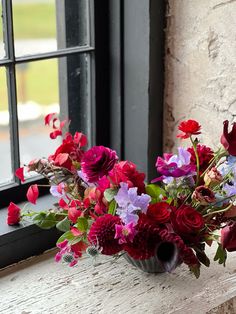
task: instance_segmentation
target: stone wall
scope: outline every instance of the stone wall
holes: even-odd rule
[[[180,143],[176,141],[177,126],[181,120],[192,118],[198,120],[202,126],[203,133],[202,137],[205,143],[215,148],[219,145],[219,138],[222,131],[222,123],[226,118],[230,121],[236,121],[236,0],[169,0],[167,14],[166,45],[166,80],[165,97],[164,120],[164,151],[170,151],[176,148]]]

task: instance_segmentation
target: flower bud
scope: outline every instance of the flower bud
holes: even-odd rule
[[[204,181],[206,185],[207,186],[211,186],[209,185],[213,186],[219,184],[221,182],[222,182],[223,177],[222,176],[219,171],[218,171],[216,167],[214,167],[212,168],[205,173],[204,177]]]

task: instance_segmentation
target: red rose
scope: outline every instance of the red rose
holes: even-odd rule
[[[193,208],[189,206],[183,206],[180,208],[172,211],[170,215],[172,225],[175,232],[181,235],[189,234],[198,232],[199,231],[204,227],[204,220],[201,214],[198,212]]]
[[[20,213],[21,209],[15,204],[11,202],[9,206],[8,205],[8,209],[7,224],[10,225],[15,225],[19,223],[20,221]]]
[[[228,128],[229,122],[227,119],[224,123],[223,133],[220,140],[221,142],[221,143],[231,156],[236,156],[236,122],[233,123],[233,126],[231,132],[228,132]]]
[[[221,230],[221,242],[223,249],[225,249],[230,252],[232,251],[236,251],[236,222],[231,222],[222,229]]]
[[[150,204],[147,211],[147,216],[153,220],[153,222],[158,223],[164,223],[168,222],[170,215],[170,206],[168,203],[162,202],[158,202],[160,203]]]
[[[114,168],[109,173],[110,180],[111,180],[114,185],[119,185],[120,182],[124,182],[128,184],[129,188],[132,187],[137,187],[138,189],[138,193],[140,194],[145,192],[145,183],[144,185],[145,174],[137,171],[136,166],[135,164],[129,161],[122,161],[116,164],[115,164]]]
[[[184,139],[188,138],[192,135],[197,135],[201,133],[202,132],[199,132],[201,127],[197,121],[193,120],[186,120],[188,121],[184,121],[179,124],[178,129],[184,133],[182,133],[177,135],[177,137]]]

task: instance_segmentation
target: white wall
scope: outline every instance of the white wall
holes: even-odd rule
[[[230,121],[236,121],[236,0],[169,0],[169,12],[167,12],[166,47],[166,76],[164,126],[165,131],[164,136],[164,150],[171,151],[179,144],[175,137],[178,125],[181,120],[192,118],[198,120],[202,126],[204,142],[214,147],[219,146],[219,138],[222,131],[222,123],[226,118]]]

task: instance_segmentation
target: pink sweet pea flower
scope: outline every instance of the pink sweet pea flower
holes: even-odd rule
[[[8,207],[8,211],[7,222],[8,225],[15,225],[19,224],[20,220],[20,213],[21,209],[15,204],[12,202],[11,202]]]
[[[115,227],[116,231],[114,239],[119,239],[118,242],[120,244],[126,243],[128,242],[132,242],[136,234],[135,225],[133,222],[131,222],[126,225],[117,225],[116,223]]]
[[[38,185],[36,184],[32,185],[31,185],[28,190],[26,195],[29,202],[33,203],[31,204],[36,204],[37,199],[39,195]]]

